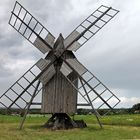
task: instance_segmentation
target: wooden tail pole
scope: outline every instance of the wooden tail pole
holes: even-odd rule
[[[20,125],[19,126],[19,130],[21,130],[23,126],[25,120],[29,110],[33,100],[36,94],[36,92],[40,84],[40,81],[38,81],[37,85],[31,98],[30,102],[28,104],[27,109],[26,109],[22,120],[21,121]]]

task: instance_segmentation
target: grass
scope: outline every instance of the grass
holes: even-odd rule
[[[96,118],[90,115],[78,115],[74,118],[76,119],[84,119],[88,125],[88,127],[84,129],[61,130],[57,131],[52,131],[41,127],[41,125],[45,123],[49,116],[44,116],[46,117],[40,116],[28,116],[23,129],[21,131],[17,129],[19,122],[21,118],[16,116],[6,116],[0,115],[0,140],[90,140],[118,140],[123,139],[121,140],[128,139],[138,139],[136,140],[140,139],[140,115],[122,115],[106,116],[100,119],[104,125],[104,129],[100,129],[98,125],[96,123]]]
[[[129,126],[127,125],[132,126],[140,126],[140,114],[133,114],[131,115],[114,115],[101,117],[100,119],[102,123],[102,124],[107,125],[121,125],[126,126],[124,125]],[[82,119],[86,121],[88,123],[96,123],[96,119],[91,115],[85,116],[87,115],[80,115],[75,117],[77,118],[75,119]]]

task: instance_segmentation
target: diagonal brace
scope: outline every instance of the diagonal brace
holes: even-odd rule
[[[40,81],[38,81],[37,85],[31,98],[29,103],[28,104],[27,108],[24,115],[19,127],[20,131],[22,129],[23,125],[29,110],[33,100],[36,95],[36,93],[40,84]]]

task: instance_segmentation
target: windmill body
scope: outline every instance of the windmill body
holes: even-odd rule
[[[9,24],[35,47],[44,54],[45,54],[45,58],[42,58],[39,60],[26,72],[7,90],[0,97],[0,105],[8,110],[8,111],[12,108],[18,108],[22,112],[24,112],[24,116],[22,120],[20,125],[20,129],[21,129],[31,106],[36,105],[41,105],[41,113],[51,113],[52,117],[49,119],[45,125],[49,128],[67,128],[84,127],[86,126],[84,122],[77,122],[69,117],[70,114],[75,114],[78,107],[90,107],[93,113],[96,117],[101,128],[102,125],[99,119],[99,114],[98,110],[101,108],[105,108],[108,110],[105,114],[112,110],[120,101],[118,97],[93,74],[77,60],[73,52],[78,50],[81,47],[92,37],[106,25],[119,11],[110,7],[102,5],[89,16],[71,33],[64,39],[61,33],[55,42],[55,37],[34,17],[18,2],[16,2],[12,11],[10,19]],[[36,102],[35,98],[36,99],[39,94],[42,97],[40,102]]]
[[[44,81],[42,80],[43,87],[42,94],[42,107],[41,109],[42,113],[65,113],[72,114],[76,113],[77,107],[77,91],[68,81],[60,71],[63,61],[61,58],[57,58],[57,60],[54,64],[55,74],[51,77],[49,81],[44,80]],[[56,53],[59,54],[59,52],[64,51],[64,40],[61,34],[60,35],[55,44],[54,43],[53,51],[49,52],[45,59],[48,60],[52,61],[56,56]],[[67,51],[63,54],[63,58],[68,59],[74,59],[75,57],[72,51]],[[73,80],[77,79],[78,77],[73,71],[69,76],[70,79]],[[48,76],[49,74],[48,71],[46,75],[43,75],[43,79],[48,79]],[[77,80],[75,82],[75,86],[78,87],[78,82]],[[49,72],[51,73],[53,72],[51,71]],[[55,56],[54,54],[55,52]]]

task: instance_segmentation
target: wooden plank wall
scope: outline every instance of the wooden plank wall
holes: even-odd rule
[[[59,65],[55,66],[56,70],[56,73],[52,79],[45,85],[45,84],[43,85],[42,102],[42,110],[41,108],[42,113],[65,113],[72,114],[76,112],[77,106],[77,92],[73,87],[61,73],[59,70],[61,66],[61,65],[57,64]],[[77,75],[73,72],[69,75],[71,79],[76,79],[77,77]],[[70,57],[75,57],[70,53],[68,53],[67,58]],[[78,85],[78,81],[76,81],[75,84],[76,88]]]
[[[77,92],[72,86],[64,77],[58,70],[56,74],[53,78],[52,78],[50,82],[48,82],[46,86],[43,87],[42,102],[42,112],[45,113],[67,113],[71,114],[76,112],[77,98]],[[72,74],[71,78],[77,77],[76,76],[76,75]],[[77,83],[78,85],[78,82]]]

